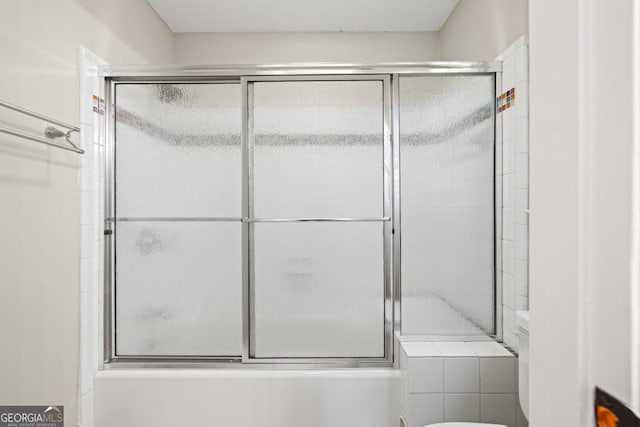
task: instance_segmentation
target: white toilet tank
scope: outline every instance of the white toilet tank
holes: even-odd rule
[[[517,319],[519,343],[518,371],[519,381],[519,399],[522,410],[528,421],[529,417],[529,311],[518,311],[516,314]]]

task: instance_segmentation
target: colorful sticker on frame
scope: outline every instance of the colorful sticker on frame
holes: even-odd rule
[[[497,98],[497,112],[500,113],[507,109],[512,107],[514,105],[515,97],[515,88],[511,88],[502,94]]]

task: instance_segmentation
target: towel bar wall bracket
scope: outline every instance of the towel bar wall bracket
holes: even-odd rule
[[[72,132],[80,132],[80,128],[26,109],[4,101],[0,99],[0,106],[46,122],[50,124],[44,129],[44,137],[17,129],[10,127],[0,125],[0,132],[19,137],[51,146],[82,154],[86,152],[71,141],[71,136]],[[57,142],[56,139],[64,137],[66,144]],[[65,132],[51,125],[58,126],[68,130]]]

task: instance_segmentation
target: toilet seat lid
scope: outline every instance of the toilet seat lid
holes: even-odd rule
[[[458,422],[457,422],[447,422],[445,423],[431,424],[423,427],[507,427],[503,425],[481,423]]]

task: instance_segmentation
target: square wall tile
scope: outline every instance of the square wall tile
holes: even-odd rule
[[[79,184],[80,190],[85,192],[94,190],[92,185],[93,183],[93,166],[94,158],[80,157],[80,186]]]
[[[503,145],[503,149],[502,170],[504,174],[510,173],[514,173],[516,170],[516,152],[516,142],[515,138],[506,140],[504,140]]]
[[[524,296],[528,296],[528,261],[524,260],[515,260],[516,274],[516,283],[517,295]]]
[[[404,352],[400,346],[400,351],[398,355],[398,357],[399,367],[404,371],[409,368],[408,367],[408,357],[405,351]]]
[[[515,216],[515,220],[516,224],[528,225],[528,215],[527,211],[528,209],[528,205],[529,193],[527,189],[520,189],[516,191]]]
[[[502,179],[503,188],[503,192],[502,199],[504,207],[515,207],[515,174],[511,173],[512,174],[507,174],[503,175],[503,181]]]
[[[515,162],[516,184],[516,189],[528,189],[529,183],[529,158],[528,153],[520,153],[515,156]]]
[[[516,308],[515,306],[516,311],[529,310],[528,297],[520,295],[519,294],[516,298]]]
[[[516,350],[518,349],[518,339],[515,333],[511,330],[512,326],[508,325],[506,320],[505,319],[505,324],[503,332],[503,340],[506,345]],[[510,310],[512,309],[505,308],[505,312],[506,310]]]
[[[515,276],[515,262],[514,241],[504,240],[502,242],[502,271],[510,274]]]
[[[444,358],[445,357],[475,357],[474,353],[466,346],[464,342],[459,341],[457,342],[436,342],[434,343]]]
[[[80,260],[80,276],[81,284],[80,282],[81,292],[86,292],[95,289],[95,284],[96,285],[94,276],[96,267],[97,260],[91,257]]]
[[[80,361],[79,365],[80,369],[80,376],[79,380],[80,394],[81,396],[86,394],[93,390],[94,383],[93,378],[93,368],[91,365],[91,360],[85,359]]]
[[[515,79],[517,83],[528,81],[529,67],[528,61],[529,57],[529,51],[528,46],[524,45],[519,47],[514,51],[515,65]]]
[[[441,357],[415,358],[408,358],[408,367],[407,371],[408,381],[408,389],[409,393],[442,393],[444,388],[443,385],[443,360]]]
[[[484,394],[480,396],[480,418],[482,423],[491,423],[503,425],[510,427],[516,427],[516,394]]]
[[[528,226],[523,224],[519,224],[515,226],[515,258],[518,260],[528,260]],[[517,272],[517,265],[516,267],[516,274]]]
[[[499,357],[497,358],[480,358],[480,389],[481,393],[517,393],[517,365],[515,357]]]
[[[454,358],[444,358],[444,389],[445,393],[477,393],[480,391],[479,378],[479,360],[477,357],[467,358]]]
[[[516,82],[515,78],[516,68],[516,59],[514,55],[514,47],[509,47],[503,54],[503,62],[502,85],[503,89],[502,92],[505,92],[512,87],[514,87]]]
[[[516,118],[528,117],[529,115],[528,94],[529,86],[528,82],[523,82],[516,84],[516,95],[515,114]]]
[[[480,394],[446,394],[444,399],[445,422],[480,422]]]
[[[96,255],[93,250],[93,242],[94,244],[93,235],[94,229],[97,225],[90,224],[80,226],[81,231],[80,236],[80,251],[81,259],[93,258]]]
[[[444,422],[444,394],[410,394],[407,403],[407,410],[406,417],[410,427],[421,427],[430,424]]]
[[[529,121],[528,117],[522,117],[516,119],[516,154],[529,153]]]
[[[93,391],[89,391],[81,396],[79,400],[80,411],[79,412],[81,420],[81,425],[86,425],[93,422],[93,408],[94,402]]]
[[[503,172],[503,145],[502,141],[498,141],[496,142],[495,153],[495,175],[498,176],[502,174]]]
[[[515,276],[511,274],[507,273],[502,273],[502,287],[503,291],[502,296],[502,304],[513,309],[517,308],[516,307],[516,287]]]
[[[494,341],[479,341],[475,342],[466,342],[466,344],[477,356],[482,357],[513,357],[512,353],[511,353],[500,344]]]
[[[516,136],[516,110],[518,105],[521,101],[518,99],[516,99],[515,104],[510,108],[506,109],[501,113],[497,113],[502,115],[502,132],[503,130],[502,138],[505,142],[510,140],[514,140]],[[518,92],[516,88],[516,96],[520,96]],[[509,90],[510,88],[513,86],[509,86]]]
[[[503,207],[502,225],[502,231],[503,229],[502,238],[505,240],[515,240],[515,208],[511,207]]]
[[[417,341],[404,341],[400,343],[403,352],[404,351],[408,357],[439,357],[442,355],[437,348],[433,342]]]
[[[81,129],[78,139],[72,137],[72,140],[79,141],[81,146],[85,151],[83,157],[88,158],[94,158],[95,154],[92,142],[93,136],[95,131],[93,126],[86,123],[80,123],[80,129]],[[73,134],[75,136],[79,134]]]
[[[516,332],[517,334],[517,329],[515,311],[512,307],[504,306],[503,304],[503,319],[504,323],[503,328],[503,333],[509,333],[513,335],[514,340],[510,342],[504,341],[508,346],[513,347],[513,342],[517,343]]]
[[[94,321],[92,316],[94,312],[97,305],[97,289],[91,289],[81,293],[81,300],[80,323],[81,327],[83,326],[87,326]]]

